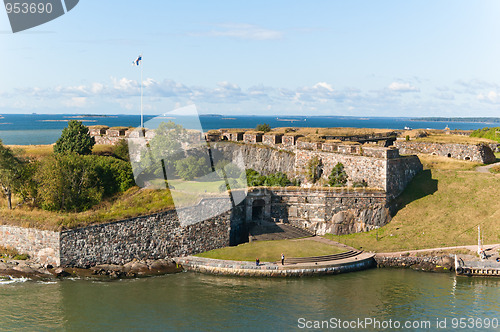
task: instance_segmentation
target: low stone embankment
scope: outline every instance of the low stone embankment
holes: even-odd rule
[[[358,271],[367,269],[377,266],[373,258],[373,254],[363,253],[356,257],[336,262],[332,262],[301,264],[289,264],[282,265],[274,263],[263,263],[258,266],[251,262],[222,260],[197,257],[192,256],[175,258],[176,263],[182,266],[185,270],[207,274],[249,277],[300,277],[307,276],[330,275]]]
[[[416,270],[434,272],[449,272],[454,270],[454,259],[450,255],[436,256],[418,256],[420,257],[412,256],[395,256],[391,255],[377,254],[374,258],[379,268],[389,267],[396,268],[409,268]]]

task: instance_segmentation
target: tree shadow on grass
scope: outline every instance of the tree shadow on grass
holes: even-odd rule
[[[401,195],[396,198],[391,205],[391,214],[393,218],[397,213],[400,210],[412,202],[434,193],[438,190],[438,180],[432,178],[432,174],[431,170],[424,170],[416,175],[411,182],[410,182]]]

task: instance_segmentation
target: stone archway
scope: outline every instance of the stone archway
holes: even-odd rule
[[[246,216],[245,218],[246,222],[265,221],[269,221],[271,218],[271,195],[269,191],[265,189],[261,188],[257,188],[253,190],[249,190],[247,196],[245,200],[246,204]]]
[[[264,220],[265,218],[265,203],[264,199],[255,199],[252,203],[252,221],[257,221]]]

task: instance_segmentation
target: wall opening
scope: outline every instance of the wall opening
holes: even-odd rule
[[[252,204],[252,220],[255,221],[262,220],[264,219],[264,215],[265,201],[262,199],[256,199],[258,200],[254,200]]]
[[[467,161],[470,161],[471,159],[471,158],[467,156],[468,157],[465,157],[466,162]]]
[[[448,153],[447,157],[450,158],[452,157],[451,153]]]

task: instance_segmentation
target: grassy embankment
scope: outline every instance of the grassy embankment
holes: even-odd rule
[[[326,244],[309,240],[278,240],[276,241],[256,241],[249,243],[241,244],[235,247],[228,247],[214,250],[199,254],[196,256],[219,259],[242,261],[254,261],[258,257],[261,262],[274,262],[280,259],[281,253],[285,253],[286,257],[307,257],[336,254],[347,251],[346,250]]]
[[[92,224],[118,220],[168,210],[174,207],[173,201],[169,190],[161,190],[141,189],[137,187],[133,187],[123,193],[118,194],[111,198],[105,200],[91,209],[87,211],[76,213],[52,212],[24,205],[17,206],[18,200],[14,197],[13,205],[16,207],[10,211],[7,207],[5,198],[0,200],[0,218],[6,223],[20,226],[54,230],[77,227]],[[52,145],[38,145],[36,146],[11,146],[11,148],[16,149],[31,158],[42,158],[53,153],[53,149]],[[175,198],[186,204],[192,204],[197,201],[197,197],[180,191]],[[111,154],[111,146],[101,145],[96,145],[92,151],[96,154]]]
[[[484,243],[500,243],[500,177],[490,174],[479,173],[473,170],[479,164],[435,156],[420,156],[425,170],[414,179],[398,199],[400,209],[389,224],[371,232],[341,236],[327,235],[327,237],[358,248],[380,252],[396,251],[466,245],[473,245],[477,243],[477,226],[481,225]]]
[[[498,143],[498,142],[486,138],[474,137],[458,135],[434,134],[429,136],[415,139],[415,141],[420,142],[443,143],[466,144],[477,144],[484,143],[488,144],[493,143]]]

